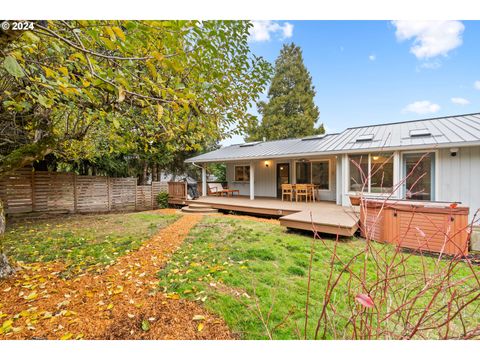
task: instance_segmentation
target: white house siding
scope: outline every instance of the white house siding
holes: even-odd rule
[[[466,147],[458,148],[457,156],[451,156],[451,151],[449,148],[445,149],[439,149],[436,153],[436,159],[435,163],[436,169],[435,174],[436,178],[435,185],[435,200],[451,202],[458,201],[470,207],[470,220],[476,210],[480,208],[480,146],[474,147]],[[343,172],[343,176],[338,172],[339,178],[336,183],[342,186],[343,192],[341,198],[341,204],[344,206],[349,206],[350,202],[348,198],[348,157],[344,155],[342,159],[344,161],[336,168]],[[402,174],[402,168],[401,157],[403,153],[396,152],[394,160],[394,183],[398,183],[405,174]],[[399,192],[398,196],[402,196],[403,191]],[[419,154],[426,150],[418,150]],[[369,194],[369,196],[375,196],[375,194]]]
[[[478,208],[480,208],[480,146],[466,147],[460,148],[456,156],[451,156],[451,149],[442,149],[438,151],[437,164],[438,168],[437,172],[438,176],[437,182],[437,196],[439,201],[459,201],[470,207],[470,220]]]
[[[263,160],[253,162],[255,167],[255,175],[254,179],[255,191],[255,196],[264,197],[276,197],[276,160],[268,160],[268,168]],[[236,163],[227,163],[227,174],[226,176],[229,188],[234,189],[238,189],[241,195],[249,196],[250,192],[249,187],[249,182],[236,182],[234,177],[235,173],[235,165],[250,165],[250,162],[240,162]],[[292,179],[292,165],[290,160],[279,160],[278,163],[290,163],[290,176]]]
[[[276,167],[277,163],[290,163],[290,177],[292,184],[295,180],[295,160],[291,159],[272,159],[268,161],[269,167],[265,167],[265,160],[259,160],[254,162],[255,166],[255,196],[262,197],[276,197]],[[335,201],[337,184],[336,177],[336,159],[334,155],[330,157],[326,157],[311,159],[312,160],[320,160],[330,159],[330,189],[320,191],[320,200]],[[231,163],[227,163],[227,180],[229,188],[239,190],[241,195],[248,196],[250,192],[249,189],[249,182],[238,182],[234,181],[235,165],[249,165],[249,162],[233,162]]]

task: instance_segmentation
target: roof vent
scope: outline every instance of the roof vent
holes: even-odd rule
[[[366,134],[359,136],[356,140],[356,142],[365,142],[372,141],[374,137],[374,135],[372,134]]]
[[[247,147],[256,145],[260,143],[262,141],[258,141],[254,142],[246,143],[240,145],[240,147]]]
[[[304,141],[315,140],[323,139],[326,135],[327,134],[322,134],[320,135],[316,135],[305,137],[300,140]]]
[[[410,130],[409,135],[410,133],[410,137],[418,137],[431,136],[431,132],[427,129],[412,129],[414,130]]]

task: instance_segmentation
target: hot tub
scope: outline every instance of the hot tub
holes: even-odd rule
[[[457,256],[468,256],[468,245],[470,228],[468,222],[469,207],[442,202],[425,202],[417,201],[372,199],[364,198],[361,205],[360,216],[362,236],[367,239],[391,244],[419,251],[426,251]]]

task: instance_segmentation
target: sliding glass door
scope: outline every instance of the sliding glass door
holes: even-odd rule
[[[408,153],[403,155],[403,176],[406,178],[404,188],[404,196],[406,199],[417,200],[435,200],[435,153]]]
[[[311,163],[306,161],[302,161],[300,162],[296,162],[295,175],[295,179],[297,184],[310,184],[311,182]]]
[[[318,190],[330,190],[330,160],[325,159],[323,160],[300,161],[296,162],[295,171],[295,180],[297,184],[312,184],[316,185]]]

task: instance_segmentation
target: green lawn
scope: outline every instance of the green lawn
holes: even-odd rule
[[[223,217],[205,217],[203,221],[193,229],[182,248],[176,252],[170,262],[159,274],[161,288],[172,296],[179,296],[203,302],[209,310],[222,316],[234,332],[244,339],[268,339],[268,331],[274,339],[291,339],[302,338],[304,333],[306,295],[311,241],[308,235],[288,232],[278,225]],[[357,283],[345,272],[341,261],[336,260],[332,263],[334,277],[342,273],[339,284],[332,294],[332,306],[329,311],[331,326],[327,327],[326,338],[338,338],[351,337],[347,326],[352,307],[359,309],[354,300]],[[326,243],[316,242],[312,268],[310,318],[306,337],[313,338],[330,272],[331,251],[335,243],[334,239],[329,239]],[[403,289],[391,301],[401,301],[398,297],[408,293],[406,289],[420,283],[423,266],[420,256],[402,254],[399,258],[408,257],[405,267],[410,275],[395,282],[395,286]],[[351,238],[338,243],[338,255],[345,263],[365,248],[364,240]],[[377,265],[368,258],[366,269],[367,282],[373,284],[377,277]],[[412,307],[414,311],[424,309],[432,292],[430,291]],[[362,272],[365,256],[353,262],[352,268],[358,273]],[[423,263],[428,270],[433,272],[435,257],[424,257]],[[384,249],[386,258],[392,257],[393,248],[375,244],[376,249]],[[466,267],[461,264],[455,276],[459,277],[469,274]],[[467,325],[478,324],[480,316],[477,310],[475,317],[467,319]],[[436,333],[432,332],[427,336],[436,337]]]
[[[167,215],[152,213],[122,213],[120,214],[90,215],[77,215],[65,217],[59,217],[46,220],[27,220],[15,223],[8,227],[4,239],[6,253],[13,259],[27,263],[59,260],[67,264],[69,271],[78,272],[96,264],[104,265],[112,262],[118,257],[129,251],[139,248],[143,241],[149,238],[160,229],[175,221],[179,217],[175,215]]]

